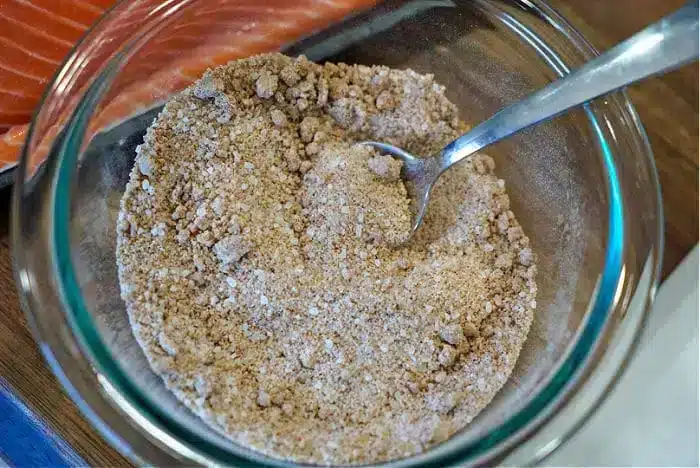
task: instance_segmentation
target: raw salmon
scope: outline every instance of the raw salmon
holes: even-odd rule
[[[0,133],[12,125],[27,123],[45,86],[66,55],[91,24],[95,22],[114,1],[100,2],[89,2],[85,0],[0,0],[0,84]]]
[[[106,103],[91,124],[92,133],[121,120],[165,98],[189,85],[209,68],[239,58],[279,49],[284,45],[340,20],[355,10],[364,10],[374,5],[378,0],[237,0],[208,1],[204,7],[184,10],[173,23],[166,26],[138,52],[137,66],[127,66],[119,75],[119,91],[105,96]],[[0,138],[0,170],[15,165],[27,132],[27,123],[46,84],[72,46],[91,24],[110,7],[114,0],[0,0],[0,100],[0,132],[7,130]],[[152,0],[136,4],[131,12],[131,23],[113,25],[109,35],[117,41],[122,41],[134,26],[133,18],[141,18],[163,0]],[[56,135],[60,122],[48,133]],[[48,148],[39,148],[44,155]]]

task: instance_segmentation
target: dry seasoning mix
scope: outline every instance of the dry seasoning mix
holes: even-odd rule
[[[423,228],[406,244],[411,219],[406,190],[399,178],[400,162],[353,143],[365,139],[387,141],[420,155],[430,155],[467,129],[433,77],[406,70],[328,63],[321,65],[272,53],[237,61],[213,70],[169,102],[146,134],[124,195],[119,218],[117,259],[121,288],[134,332],[152,367],[172,392],[199,416],[237,442],[276,457],[330,464],[374,462],[415,454],[447,438],[471,421],[490,401],[511,373],[532,321],[536,294],[534,254],[510,207],[503,180],[496,178],[491,157],[478,155],[446,173],[436,187]]]

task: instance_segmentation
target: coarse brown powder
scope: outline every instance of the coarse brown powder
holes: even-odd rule
[[[135,336],[153,368],[171,391],[199,416],[237,442],[276,457],[327,464],[378,462],[422,452],[465,426],[489,403],[511,372],[531,324],[535,307],[535,260],[527,239],[509,208],[504,182],[495,177],[493,159],[479,154],[446,173],[436,187],[423,228],[407,243],[411,219],[405,188],[399,177],[400,163],[356,143],[364,138],[389,142],[420,155],[430,155],[467,129],[432,76],[386,68],[313,63],[273,53],[236,61],[208,72],[199,82],[173,98],[147,132],[124,195],[119,218],[117,258],[121,287]]]

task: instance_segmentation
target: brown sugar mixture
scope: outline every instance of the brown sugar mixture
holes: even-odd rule
[[[296,461],[336,464],[377,462],[416,454],[447,438],[470,422],[491,400],[511,373],[534,316],[536,290],[534,257],[528,241],[510,208],[503,181],[495,177],[493,159],[478,155],[444,174],[435,190],[423,228],[407,242],[412,215],[400,174],[400,163],[355,142],[368,139],[390,142],[418,155],[430,155],[467,129],[431,75],[387,68],[314,63],[273,53],[237,61],[208,72],[198,83],[171,99],[147,133],[122,201],[118,227],[118,263],[121,286],[134,333],[155,372],[193,412],[237,442],[270,455]]]

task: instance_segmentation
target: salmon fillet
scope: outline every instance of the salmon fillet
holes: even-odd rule
[[[363,10],[376,4],[378,0],[267,0],[263,2],[256,0],[214,0],[203,7],[184,10],[174,23],[167,26],[139,50],[138,66],[124,68],[119,77],[119,91],[105,96],[106,103],[92,123],[90,131],[94,132],[130,116],[188,86],[209,68],[226,63],[231,60],[265,52],[279,50],[282,46],[342,19],[355,10]],[[0,57],[0,135],[0,165],[0,171],[16,164],[27,133],[27,125],[44,88],[76,41],[116,1],[112,0],[0,0],[0,48],[3,52]],[[162,4],[162,0],[151,0],[134,5],[128,22],[113,25],[109,33],[118,41],[136,25],[134,18],[143,18],[154,6]],[[50,142],[59,129],[53,127],[45,139]],[[48,143],[38,150],[45,155],[48,150]]]

